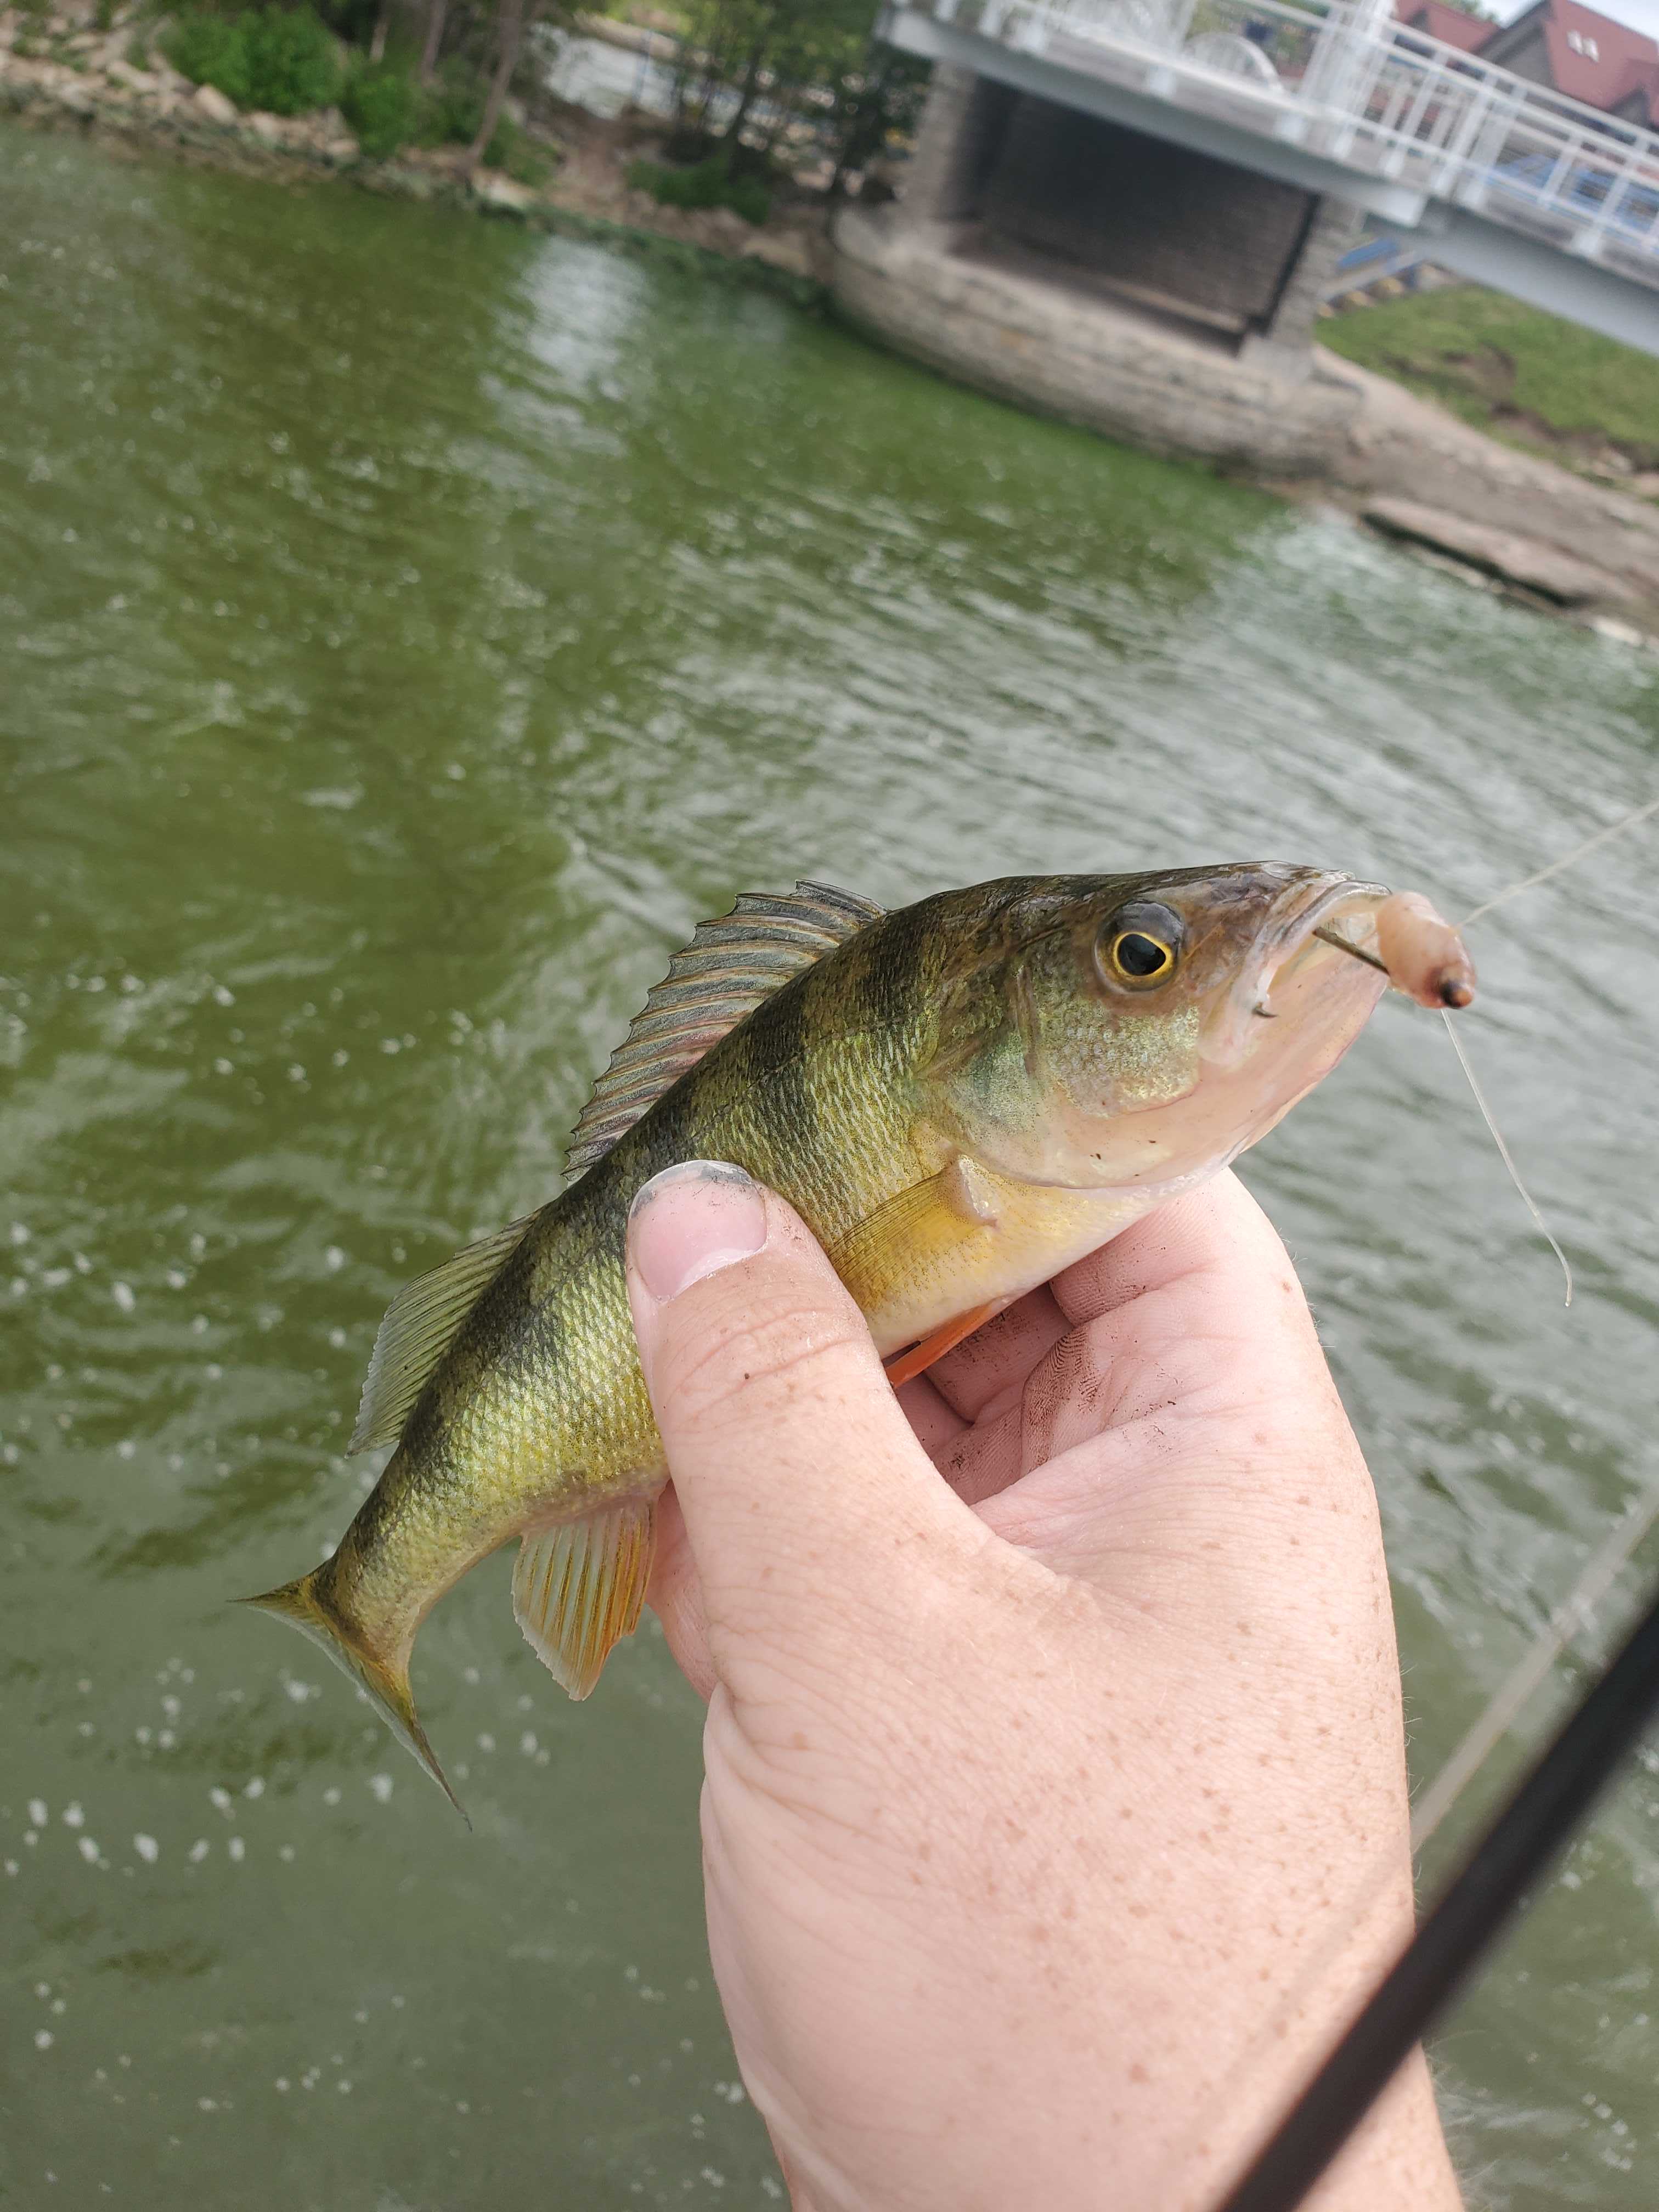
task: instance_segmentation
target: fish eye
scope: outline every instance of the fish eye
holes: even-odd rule
[[[1137,902],[1120,909],[1104,925],[1097,945],[1097,959],[1107,977],[1130,988],[1146,988],[1169,980],[1179,961],[1184,932],[1181,919],[1170,909],[1158,903]]]

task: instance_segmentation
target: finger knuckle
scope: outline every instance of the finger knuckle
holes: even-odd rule
[[[678,1346],[670,1381],[675,1410],[683,1419],[708,1419],[745,1404],[762,1403],[775,1410],[824,1396],[856,1340],[848,1319],[822,1301],[803,1296],[753,1312],[729,1304]]]

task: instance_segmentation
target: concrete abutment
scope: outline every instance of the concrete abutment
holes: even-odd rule
[[[1320,298],[1359,222],[1352,207],[957,68],[938,64],[902,199],[874,210],[848,208],[836,225],[833,289],[845,313],[889,343],[967,383],[1139,445],[1282,475],[1322,475],[1333,465],[1360,403],[1356,386],[1317,365],[1312,342]]]

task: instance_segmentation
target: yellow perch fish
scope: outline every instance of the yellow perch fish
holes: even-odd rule
[[[351,1449],[397,1448],[331,1559],[253,1601],[304,1629],[365,1686],[398,1734],[448,1792],[413,1705],[408,1669],[416,1630],[437,1599],[479,1559],[517,1537],[514,1607],[526,1637],[573,1698],[588,1694],[612,1645],[636,1625],[651,1566],[654,1504],[668,1474],[635,1352],[623,1276],[624,1224],[634,1193],[661,1168],[694,1158],[731,1161],[792,1201],[860,1304],[895,1382],[917,1372],[1000,1308],[1236,1158],[1328,1073],[1358,1034],[1389,980],[1377,920],[1427,973],[1419,925],[1384,890],[1312,867],[1240,863],[1139,875],[1012,878],[938,896],[890,914],[856,895],[805,882],[784,896],[749,896],[697,932],[634,1024],[575,1127],[562,1194],[408,1285],[393,1302],[378,1333]]]

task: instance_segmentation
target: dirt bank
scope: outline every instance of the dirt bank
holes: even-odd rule
[[[1350,505],[1394,536],[1410,538],[1513,585],[1518,592],[1606,629],[1618,624],[1659,641],[1659,506],[1496,441],[1383,377],[1322,351],[1322,365],[1360,388],[1364,404],[1336,465],[1336,483]]]

